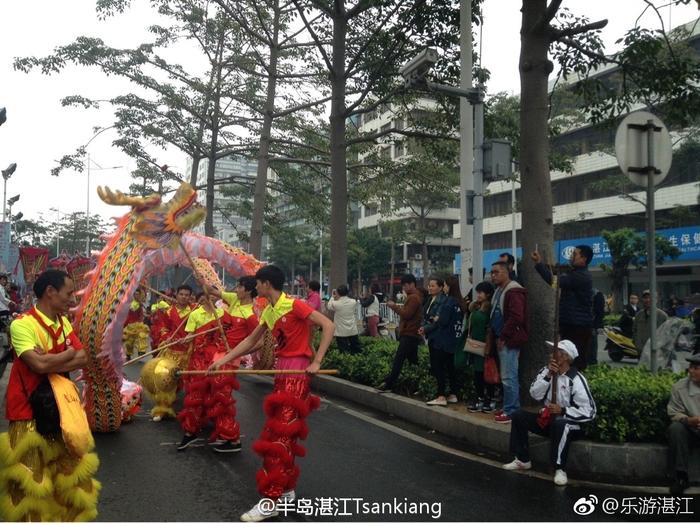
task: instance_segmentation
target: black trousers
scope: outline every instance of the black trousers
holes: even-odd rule
[[[562,324],[559,329],[561,340],[567,339],[571,341],[576,345],[579,355],[574,361],[574,366],[580,371],[584,371],[588,364],[589,358],[588,358],[592,336],[592,327],[588,326],[578,326]]]
[[[669,442],[668,449],[668,463],[669,471],[672,475],[678,472],[688,472],[688,464],[690,457],[691,448],[696,447],[700,447],[700,435],[692,431],[685,425],[674,420],[669,427],[667,433]]]
[[[385,378],[384,382],[389,389],[393,387],[401,372],[405,360],[407,360],[413,364],[418,364],[418,347],[421,341],[421,338],[410,336],[400,336],[399,341],[399,345],[393,360],[392,369],[388,376]]]
[[[354,335],[352,336],[341,337],[337,336],[335,337],[338,347],[341,352],[348,352],[354,354],[361,352],[361,347],[358,335]]]
[[[565,470],[570,442],[583,436],[583,430],[579,424],[569,421],[562,417],[555,417],[544,430],[537,423],[538,414],[520,409],[511,414],[510,452],[519,460],[525,462],[530,461],[529,444],[529,431],[537,434],[551,438],[550,455],[550,461],[556,468]]]
[[[431,372],[437,381],[437,396],[446,396],[447,382],[449,379],[449,389],[451,394],[456,394],[458,391],[456,380],[456,375],[454,361],[455,356],[440,349],[434,347],[429,342],[429,348]]]

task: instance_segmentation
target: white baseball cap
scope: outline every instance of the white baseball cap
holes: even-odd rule
[[[568,340],[560,340],[558,344],[558,348],[566,353],[573,360],[578,357],[579,353],[575,345],[572,341]],[[554,347],[554,343],[550,341],[545,341],[550,347]]]

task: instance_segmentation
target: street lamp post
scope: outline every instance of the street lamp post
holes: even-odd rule
[[[91,238],[89,229],[90,223],[90,183],[91,163],[93,163],[97,166],[97,170],[109,170],[122,168],[122,166],[116,166],[103,168],[98,163],[91,159],[89,152],[87,158],[87,193],[86,216],[86,256],[89,258],[91,254]]]
[[[7,221],[6,220],[7,208],[6,198],[7,186],[7,181],[12,175],[15,171],[17,167],[17,163],[12,163],[4,170],[2,170],[2,175],[4,184],[3,199],[3,222]]]

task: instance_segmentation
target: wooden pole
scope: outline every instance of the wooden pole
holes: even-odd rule
[[[550,264],[550,270],[553,276],[554,282],[555,299],[554,316],[554,330],[553,343],[554,343],[552,356],[556,359],[559,349],[558,345],[560,340],[559,327],[559,310],[561,291],[559,284],[559,270],[555,276],[554,268]],[[556,373],[552,378],[551,382],[552,392],[552,403],[557,403],[558,378],[560,374]]]
[[[175,302],[175,298],[172,297],[162,293],[151,287],[145,284],[141,284],[140,287],[141,287],[148,291],[161,297],[170,302]]]
[[[150,355],[161,351],[171,346],[177,345],[181,343],[189,341],[201,335],[218,330],[218,327],[213,327],[213,328],[197,333],[187,336],[173,342],[169,343],[163,344],[157,348],[152,350],[126,362],[123,366],[127,366],[144,358]]]
[[[278,374],[305,374],[306,370],[282,369],[226,369],[222,370],[211,371],[205,370],[178,371],[176,375],[210,375],[233,374],[275,375]],[[339,374],[339,370],[335,369],[321,369],[316,374],[332,375]]]

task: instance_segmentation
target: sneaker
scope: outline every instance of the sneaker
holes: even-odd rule
[[[240,452],[242,447],[240,441],[236,442],[226,441],[221,444],[212,447],[215,452],[226,453],[233,453]]]
[[[277,517],[279,514],[276,508],[276,505],[274,501],[268,498],[263,498],[253,507],[245,513],[241,515],[240,520],[244,522],[260,522],[270,518]]]
[[[154,416],[153,415],[152,421],[155,422],[159,422],[163,419],[162,416],[158,415]]]
[[[689,486],[689,481],[687,475],[678,472],[676,478],[670,487],[670,494],[673,496],[681,496],[684,492]]]
[[[458,399],[456,395],[452,394],[451,394],[447,396],[447,403],[451,404],[455,404],[458,403]]]
[[[484,405],[483,401],[480,397],[479,399],[471,401],[467,406],[467,410],[470,412],[478,412],[482,410]]]
[[[447,401],[444,396],[440,396],[430,401],[427,401],[426,404],[430,406],[447,406]]]
[[[503,470],[527,470],[531,469],[532,465],[530,461],[526,462],[523,462],[516,458],[512,462],[502,465]]]
[[[495,416],[494,421],[498,423],[505,424],[511,423],[511,417],[504,413],[502,413]]]
[[[494,413],[495,416],[499,416],[503,414],[504,413],[503,409],[496,409]],[[494,406],[495,408],[495,405]]]
[[[561,469],[557,469],[554,476],[554,483],[558,486],[563,486],[567,485],[568,479],[567,475],[565,471]]]
[[[182,441],[180,443],[177,447],[178,452],[179,451],[183,451],[184,450],[198,439],[196,435],[185,434],[183,437]]]
[[[380,393],[388,393],[392,392],[392,389],[385,383],[387,382],[382,382],[381,384],[374,388]]]
[[[487,413],[493,412],[496,408],[496,402],[494,401],[484,401],[482,406],[481,409],[482,412]]]
[[[281,502],[286,504],[290,504],[294,502],[296,498],[295,490],[290,490],[282,494],[276,503],[272,500],[268,498],[261,499],[252,509],[241,515],[241,521],[258,522],[278,516],[277,504]]]

